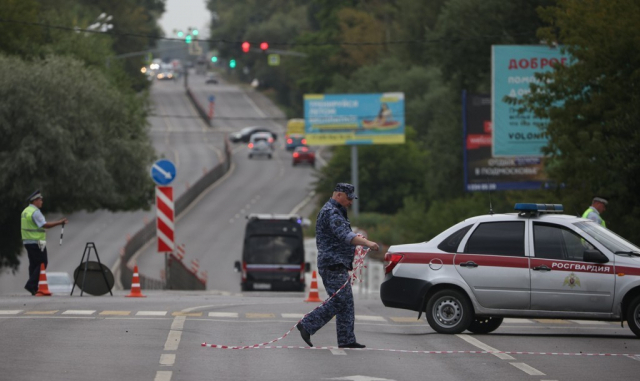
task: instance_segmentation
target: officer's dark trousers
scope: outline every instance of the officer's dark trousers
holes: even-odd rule
[[[48,263],[48,259],[46,247],[42,252],[37,244],[24,244],[28,254],[29,264],[29,279],[26,283],[25,288],[33,293],[37,292],[38,288],[40,269],[42,263],[44,263],[46,269]]]
[[[319,268],[319,272],[328,295],[331,296],[347,282],[347,285],[329,301],[315,310],[305,317],[300,323],[304,329],[312,335],[325,325],[335,316],[336,318],[337,341],[339,346],[350,344],[356,342],[354,331],[354,304],[351,283],[346,281],[349,279],[348,269],[338,265],[339,269],[333,270],[326,268]]]

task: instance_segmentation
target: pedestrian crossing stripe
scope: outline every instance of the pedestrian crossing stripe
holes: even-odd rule
[[[245,313],[229,312],[194,312],[176,311],[172,312],[168,311],[138,311],[116,310],[107,310],[99,312],[95,310],[65,310],[61,312],[58,310],[35,310],[31,311],[19,310],[8,310],[0,310],[0,317],[14,315],[54,315],[58,314],[68,316],[80,315],[87,316],[129,316],[133,314],[140,317],[166,317],[167,315],[174,316],[197,317],[207,316],[211,318],[227,318],[238,319],[242,318],[251,319],[274,319],[278,317],[285,319],[292,319],[299,320],[306,314],[302,313],[255,313],[249,312]],[[569,325],[573,324],[582,325],[619,325],[620,322],[581,320],[544,319],[504,318],[503,324],[518,324]],[[387,317],[371,315],[359,315],[355,314],[355,320],[361,322],[380,323],[384,323],[389,320],[395,323],[427,325],[424,319],[419,320],[415,317]]]

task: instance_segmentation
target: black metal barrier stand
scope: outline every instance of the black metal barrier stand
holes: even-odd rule
[[[98,253],[96,246],[93,242],[88,242],[85,247],[81,261],[79,267],[84,263],[83,277],[82,282],[81,292],[81,296],[83,296],[85,285],[86,276],[88,269],[89,260],[92,247],[95,252],[96,257],[102,271],[102,266]],[[106,286],[110,293],[112,297],[113,295],[110,286],[105,274],[101,271]],[[79,276],[79,270],[74,277],[74,284],[71,291],[70,295],[72,295],[76,285],[78,276]],[[86,262],[85,259],[85,254],[86,256]]]

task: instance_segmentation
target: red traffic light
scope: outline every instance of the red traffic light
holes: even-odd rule
[[[245,41],[245,42],[242,43],[241,48],[242,46],[242,51],[246,53],[248,53],[250,49],[250,43]]]
[[[269,46],[267,42],[262,42],[260,45],[260,49],[264,51],[265,50],[267,50]]]

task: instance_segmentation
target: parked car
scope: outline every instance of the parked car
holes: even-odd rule
[[[248,143],[250,139],[251,135],[257,132],[267,132],[271,134],[274,141],[277,140],[277,135],[267,128],[263,127],[246,127],[238,132],[229,135],[229,140],[234,143],[239,143],[241,142]]]
[[[270,160],[273,155],[273,139],[270,133],[264,132],[258,132],[251,135],[250,141],[248,145],[249,151],[248,157],[251,159],[256,156],[267,156]]]
[[[379,291],[384,306],[424,312],[431,328],[440,333],[455,334],[468,330],[474,333],[489,333],[498,328],[505,317],[572,319],[611,321],[626,320],[633,333],[640,337],[640,248],[591,220],[562,214],[562,205],[517,203],[515,209],[516,213],[492,214],[470,218],[455,225],[426,242],[391,246],[385,256],[385,278]]]
[[[315,166],[315,152],[310,149],[309,147],[305,146],[296,147],[292,155],[292,165],[295,166],[302,163],[308,163],[312,166]]]
[[[286,136],[285,145],[285,149],[290,151],[295,149],[296,147],[305,146],[306,146],[306,140],[303,134],[291,134]]]

